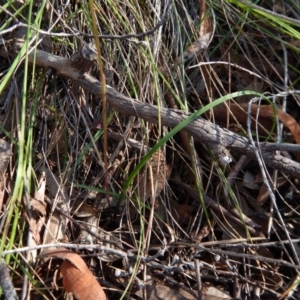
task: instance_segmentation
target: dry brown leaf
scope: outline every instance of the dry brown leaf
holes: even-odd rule
[[[37,191],[35,191],[34,198],[31,199],[30,204],[29,224],[30,228],[30,234],[29,239],[28,246],[33,248],[37,245],[41,244],[41,231],[45,224],[46,220],[46,204],[44,200],[46,183],[45,175],[44,172],[41,176],[39,183]],[[37,251],[35,250],[31,252],[32,260],[35,261],[37,255]]]
[[[274,112],[272,107],[267,105],[261,105],[251,104],[251,113],[252,119],[255,123],[256,115],[259,114],[258,121],[259,121],[258,128],[259,132],[266,134],[270,131],[273,125],[274,116]],[[293,136],[297,144],[300,144],[300,126],[295,119],[285,112],[277,108],[277,113],[278,119],[282,122],[285,127],[289,129]],[[245,126],[247,125],[247,114],[248,104],[243,103],[244,104],[230,104],[228,105],[230,113],[229,118],[232,123],[237,121],[241,124]],[[227,122],[227,112],[228,108],[224,105],[219,105],[213,108],[214,115],[217,121],[222,122]],[[251,127],[255,129],[255,126]]]
[[[208,12],[207,5],[205,0],[200,0],[199,2],[199,6],[200,16],[199,14],[201,24],[199,30],[199,37],[184,51],[183,55],[183,59],[186,60],[190,59],[197,56],[200,52],[208,48],[209,44],[210,44],[213,31],[213,29],[210,17],[209,18]]]
[[[191,57],[196,56],[201,51],[207,49],[211,40],[211,37],[213,29],[209,15],[207,13],[207,5],[205,0],[201,0],[203,1],[199,1],[200,11],[200,15],[201,25],[199,31],[199,36],[186,51],[185,50],[184,57],[187,53],[188,57]]]
[[[155,197],[160,194],[160,193],[164,188],[166,183],[169,179],[171,174],[171,166],[167,165],[163,151],[159,149],[159,150],[155,152],[149,161],[148,166],[143,169],[137,177],[137,192],[140,200],[143,202],[147,201],[152,195],[153,192]]]
[[[269,190],[264,182],[260,187],[259,194],[256,200],[257,205],[261,206],[262,205],[264,204],[269,197],[270,196],[269,191]],[[282,176],[278,178],[276,184],[276,188],[280,188],[281,186],[287,182],[287,178]]]
[[[65,219],[59,212],[55,211],[51,214],[51,215],[48,222],[47,223],[43,240],[44,245],[45,244],[51,244],[56,243],[65,239],[65,235],[66,229]]]
[[[293,136],[296,143],[299,144],[300,144],[300,127],[297,121],[292,117],[288,114],[280,110],[277,110],[279,120],[283,123],[283,125],[289,129]],[[270,116],[268,117],[272,117],[273,113],[273,111],[270,111]]]
[[[31,199],[31,209],[34,210],[38,211],[42,216],[46,215],[46,209],[45,196],[46,184],[46,180],[45,173],[42,173],[38,186],[38,190],[34,192],[34,197],[35,198]]]
[[[61,215],[58,211],[54,211],[50,216],[46,226],[46,228],[43,239],[43,244],[51,244],[65,239],[66,226],[68,221],[66,218]],[[58,178],[51,172],[51,170],[43,166],[38,169],[42,172],[45,172],[47,183],[47,187],[50,194],[53,198],[57,199],[56,204],[53,205],[59,205],[59,208],[66,212],[69,210],[69,197],[66,188],[60,186],[60,182]]]
[[[61,180],[48,168],[42,165],[39,169],[40,172],[45,172],[47,183],[47,188],[49,192],[51,197],[55,198],[58,197],[59,199],[59,204],[64,211],[68,211],[69,199],[68,192],[61,182]]]
[[[67,292],[72,292],[78,300],[107,300],[106,296],[101,286],[93,275],[88,268],[84,261],[79,255],[68,250],[63,248],[60,248],[55,250],[51,250],[43,253],[42,257],[53,257],[60,258],[64,260],[60,268],[60,271],[63,277],[63,283],[64,287]]]
[[[59,124],[57,124],[56,130],[52,132],[51,139],[49,145],[47,149],[47,154],[50,154],[54,149],[58,151],[59,154],[63,154],[65,153],[66,145],[65,133],[66,131],[66,125],[64,121],[60,119]]]

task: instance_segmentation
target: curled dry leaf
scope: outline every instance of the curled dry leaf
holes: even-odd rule
[[[64,260],[60,268],[60,271],[63,277],[63,283],[64,287],[67,292],[72,292],[78,300],[107,300],[106,296],[101,286],[93,275],[88,268],[84,261],[79,255],[68,250],[63,248],[60,248],[55,250],[45,251],[40,257],[53,257],[60,258]]]

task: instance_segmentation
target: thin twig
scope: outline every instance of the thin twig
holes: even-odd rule
[[[131,38],[135,38],[139,39],[143,38],[152,34],[162,26],[163,26],[167,19],[171,8],[172,2],[170,1],[167,5],[164,13],[160,21],[151,29],[147,31],[140,33],[136,34],[116,35],[98,35],[98,38],[102,39],[117,40],[127,40]],[[33,26],[28,26],[27,24],[20,22],[14,16],[14,19],[19,22],[18,23],[5,30],[1,30],[1,35],[5,34],[6,33],[11,32],[19,27],[23,27],[27,28],[29,27],[39,33],[50,36],[57,37],[69,37],[80,36],[85,37],[94,38],[94,34],[87,34],[74,29],[72,29],[73,33],[55,33],[38,29]],[[9,12],[1,6],[0,5],[0,10],[4,10],[7,14]]]

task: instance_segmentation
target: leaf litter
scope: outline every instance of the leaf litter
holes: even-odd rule
[[[16,250],[27,246],[31,248],[29,261],[20,255],[14,271],[13,284],[19,288],[24,281],[22,297],[56,299],[69,291],[78,299],[157,299],[161,298],[184,299],[299,299],[298,281],[299,259],[299,177],[259,164],[264,159],[243,157],[243,151],[230,151],[230,165],[222,168],[209,145],[198,142],[183,130],[166,141],[160,142],[172,129],[161,126],[159,114],[154,124],[108,107],[108,152],[103,154],[101,99],[68,79],[68,69],[64,70],[64,77],[56,76],[57,70],[39,68],[27,82],[29,90],[24,116],[28,137],[33,140],[32,157],[29,161],[19,217],[22,231],[13,243]],[[259,102],[251,103],[253,97],[245,93],[209,110],[204,117],[221,127],[261,143],[278,145],[277,154],[293,168],[299,161],[296,151],[280,151],[283,143],[300,144],[298,76],[298,27],[293,22],[274,26],[274,12],[294,20],[300,11],[291,1],[261,6],[261,10],[248,8],[233,1],[196,1],[189,2],[181,1],[152,3],[105,2],[95,5],[101,35],[110,37],[101,41],[107,84],[122,94],[159,107],[193,112],[227,94],[252,90],[264,94]],[[99,75],[94,63],[95,53],[90,44],[92,40],[87,3],[76,2],[67,7],[63,4],[48,2],[41,24],[41,43],[32,47],[50,54],[52,59],[71,56],[72,68],[79,70],[82,77],[89,73],[97,79]],[[1,134],[0,196],[4,222],[16,179],[18,142],[18,109],[21,99],[23,68],[21,63],[1,93],[3,112],[0,116]],[[26,25],[16,22],[17,30],[11,29],[10,16],[15,13],[13,20],[22,20],[20,12],[27,15],[29,8],[20,1],[7,5],[0,18],[4,31],[0,45],[1,69],[8,70],[25,36]],[[109,194],[105,190],[104,154],[109,159]],[[137,173],[136,167],[156,144],[160,144]],[[148,36],[131,36],[127,34],[149,32]],[[51,249],[36,250],[40,244]],[[55,247],[63,242],[67,246],[63,249]],[[32,8],[38,13],[41,6],[37,5]],[[29,265],[30,274],[22,271]],[[259,17],[259,12],[266,13],[265,18]],[[34,109],[34,119],[29,117]]]

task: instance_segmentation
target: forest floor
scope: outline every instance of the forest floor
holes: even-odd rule
[[[61,299],[67,296],[83,299],[300,299],[300,216],[299,195],[300,163],[300,107],[300,4],[298,0],[256,2],[227,0],[121,1],[17,1],[0,2],[0,254],[0,283],[5,299]]]

